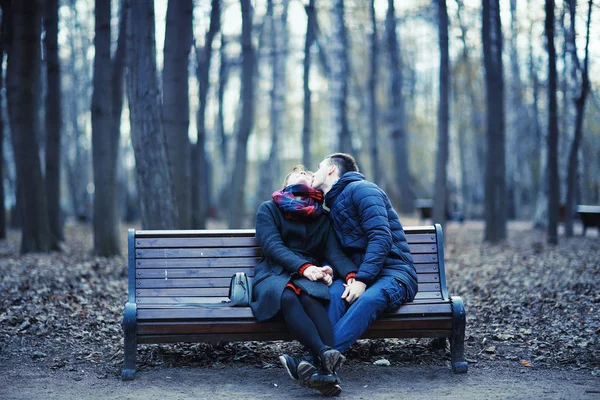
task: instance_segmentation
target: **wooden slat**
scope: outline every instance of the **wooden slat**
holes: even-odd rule
[[[428,253],[433,253],[437,254],[437,244],[433,243],[431,244],[409,244],[409,246],[411,254]]]
[[[136,300],[139,308],[164,308],[173,307],[177,304],[188,303],[215,304],[219,304],[230,299],[226,296],[214,297],[216,296],[204,297],[187,297],[182,296],[178,297],[138,297]],[[446,301],[441,301],[441,293],[427,292],[418,293],[413,302],[413,304],[439,304]],[[225,308],[228,305],[224,305]]]
[[[253,277],[254,275],[254,267],[241,268],[238,267],[234,268],[199,268],[177,269],[159,269],[155,268],[151,269],[136,269],[136,279],[164,279],[165,277],[170,279],[175,278],[224,278],[228,277],[230,278],[237,272],[245,272],[248,276]]]
[[[136,296],[144,297],[157,296],[177,297],[178,296],[196,296],[200,297],[213,296],[227,296],[229,286],[225,287],[189,287],[167,288],[154,288],[148,289],[142,288],[140,289],[136,288]],[[418,292],[440,292],[440,283],[424,283],[418,285]]]
[[[274,332],[287,333],[287,329],[283,321],[260,323],[248,320],[236,322],[227,321],[193,322],[188,321],[180,322],[142,322],[137,325],[137,335],[192,334],[221,333],[243,333]],[[397,330],[434,329],[444,329],[448,330],[452,329],[452,320],[447,317],[434,317],[430,319],[418,318],[405,318],[401,320],[393,320],[389,319],[376,321],[370,326],[369,330],[376,331]]]
[[[188,267],[197,268],[209,267],[214,268],[247,267],[254,267],[260,259],[259,257],[247,257],[229,258],[188,258],[186,259],[182,258],[166,259],[162,258],[158,259],[136,259],[136,268],[184,268]]]
[[[427,234],[412,234],[406,233],[406,237],[409,244],[422,243],[435,243],[437,242],[435,233]]]
[[[415,268],[418,274],[419,273],[438,273],[439,275],[439,265],[436,263],[424,263],[422,264],[415,264]]]
[[[177,278],[167,273],[164,278],[152,279],[136,279],[136,287],[141,289],[148,288],[211,288],[218,287],[229,288],[231,279],[231,274],[225,277],[211,277]],[[418,280],[419,284],[430,283],[439,283],[439,276],[436,274],[418,274]]]
[[[258,243],[254,237],[199,237],[190,237],[186,238],[137,238],[135,241],[135,248],[177,248],[200,247],[257,247]]]
[[[168,268],[168,276],[177,277],[201,277],[199,276],[222,277],[230,276],[237,272],[245,272],[250,276],[254,276],[254,267],[260,259],[255,257],[244,259],[230,259],[226,258],[218,259],[148,259],[138,260],[139,265],[137,266],[136,277],[141,278],[164,278],[164,270]],[[415,264],[415,268],[418,274],[439,273],[439,268],[437,263],[429,263],[427,264]],[[230,265],[227,260],[237,260],[232,264],[241,264],[239,265]],[[209,261],[215,261],[210,263],[214,265],[208,265]]]
[[[255,236],[255,229],[229,229],[227,230],[135,230],[135,237],[193,237],[230,237]],[[435,234],[435,227],[432,225],[428,225],[424,226],[403,226],[404,230],[407,235],[424,234]]]
[[[178,309],[171,308],[167,309],[138,309],[137,316],[139,320],[155,320],[182,319],[186,320],[195,319],[229,319],[254,318],[250,307],[213,308],[191,307],[182,307]],[[423,314],[434,315],[438,315],[451,314],[451,307],[449,303],[441,304],[405,304],[396,311],[396,315],[419,315]]]
[[[136,238],[141,237],[217,237],[242,237],[246,236],[255,237],[255,229],[232,229],[230,230],[136,230],[135,233]]]
[[[136,280],[136,288],[229,288],[231,280],[231,275],[230,277],[220,278],[198,278],[176,279],[140,279]]]
[[[222,257],[243,257],[252,256],[256,257],[261,255],[261,250],[257,247],[234,247],[230,248],[172,248],[150,249],[139,249],[135,250],[136,258],[199,258]]]
[[[220,333],[208,334],[180,335],[139,335],[136,341],[140,344],[165,343],[176,343],[180,342],[193,343],[203,342],[214,343],[228,341],[264,341],[285,340],[289,341],[294,339],[289,334],[277,332],[269,332],[267,333],[256,333],[252,334],[244,333],[232,333],[224,334]],[[426,338],[449,337],[452,332],[447,330],[409,330],[403,331],[399,330],[393,331],[374,331],[368,330],[361,338]]]
[[[418,263],[437,263],[438,259],[437,254],[413,254],[413,260],[415,264]]]

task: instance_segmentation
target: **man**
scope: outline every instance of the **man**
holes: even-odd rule
[[[386,310],[396,308],[402,304],[413,300],[417,291],[417,275],[401,223],[386,194],[375,184],[365,180],[352,156],[342,153],[335,153],[324,158],[313,175],[312,186],[325,194],[324,208],[328,211],[336,235],[346,252],[359,267],[356,273],[341,277],[346,283],[339,279],[330,286],[330,300],[328,312],[334,331],[334,348],[342,352],[359,339],[377,317]],[[308,361],[285,356],[282,362],[289,373],[313,387],[328,386],[327,378],[314,373],[317,369]]]
[[[352,156],[342,153],[336,153],[328,156],[321,162],[313,176],[312,186],[325,194],[325,208],[330,210],[329,216],[337,236],[346,252],[360,268],[354,276],[348,274],[345,286],[341,280],[336,280],[330,287],[329,315],[334,329],[334,348],[340,351],[344,351],[359,339],[377,317],[387,309],[394,309],[402,304],[413,300],[417,292],[417,275],[401,223],[386,194],[375,184],[365,180]]]

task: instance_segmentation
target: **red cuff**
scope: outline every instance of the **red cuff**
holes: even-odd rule
[[[298,270],[298,274],[301,276],[303,276],[304,271],[309,267],[313,265],[309,263],[304,263]]]
[[[346,275],[346,282],[351,279],[355,279],[356,273],[357,272],[351,272]]]

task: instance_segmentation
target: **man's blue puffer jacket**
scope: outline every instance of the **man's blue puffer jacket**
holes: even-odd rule
[[[361,173],[354,172],[347,172],[335,183],[325,197],[325,204],[330,210],[329,214],[338,238],[347,253],[359,267],[356,279],[365,283],[369,286],[382,275],[394,276],[406,286],[408,293],[407,301],[412,301],[417,292],[417,276],[413,261],[401,223],[386,194],[376,184],[366,181]]]

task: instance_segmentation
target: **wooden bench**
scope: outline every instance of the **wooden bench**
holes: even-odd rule
[[[251,276],[262,252],[255,241],[255,230],[154,231],[144,230],[129,230],[128,258],[129,268],[128,300],[125,306],[123,323],[125,356],[122,378],[126,380],[134,379],[137,345],[152,343],[291,340],[282,321],[257,323],[249,307],[194,307],[189,303],[218,303],[227,299],[230,278],[236,271],[243,271]],[[363,337],[368,338],[401,338],[418,337],[435,338],[434,345],[446,347],[446,338],[450,339],[452,371],[462,374],[468,370],[464,355],[465,311],[461,297],[450,297],[447,292],[444,265],[443,235],[440,225],[418,227],[406,227],[405,230],[418,273],[419,291],[414,301],[402,306],[394,312],[386,313],[376,320]]]
[[[577,205],[577,212],[582,222],[583,226],[583,235],[585,236],[588,227],[597,227],[599,235],[600,233],[600,206],[584,205]]]

